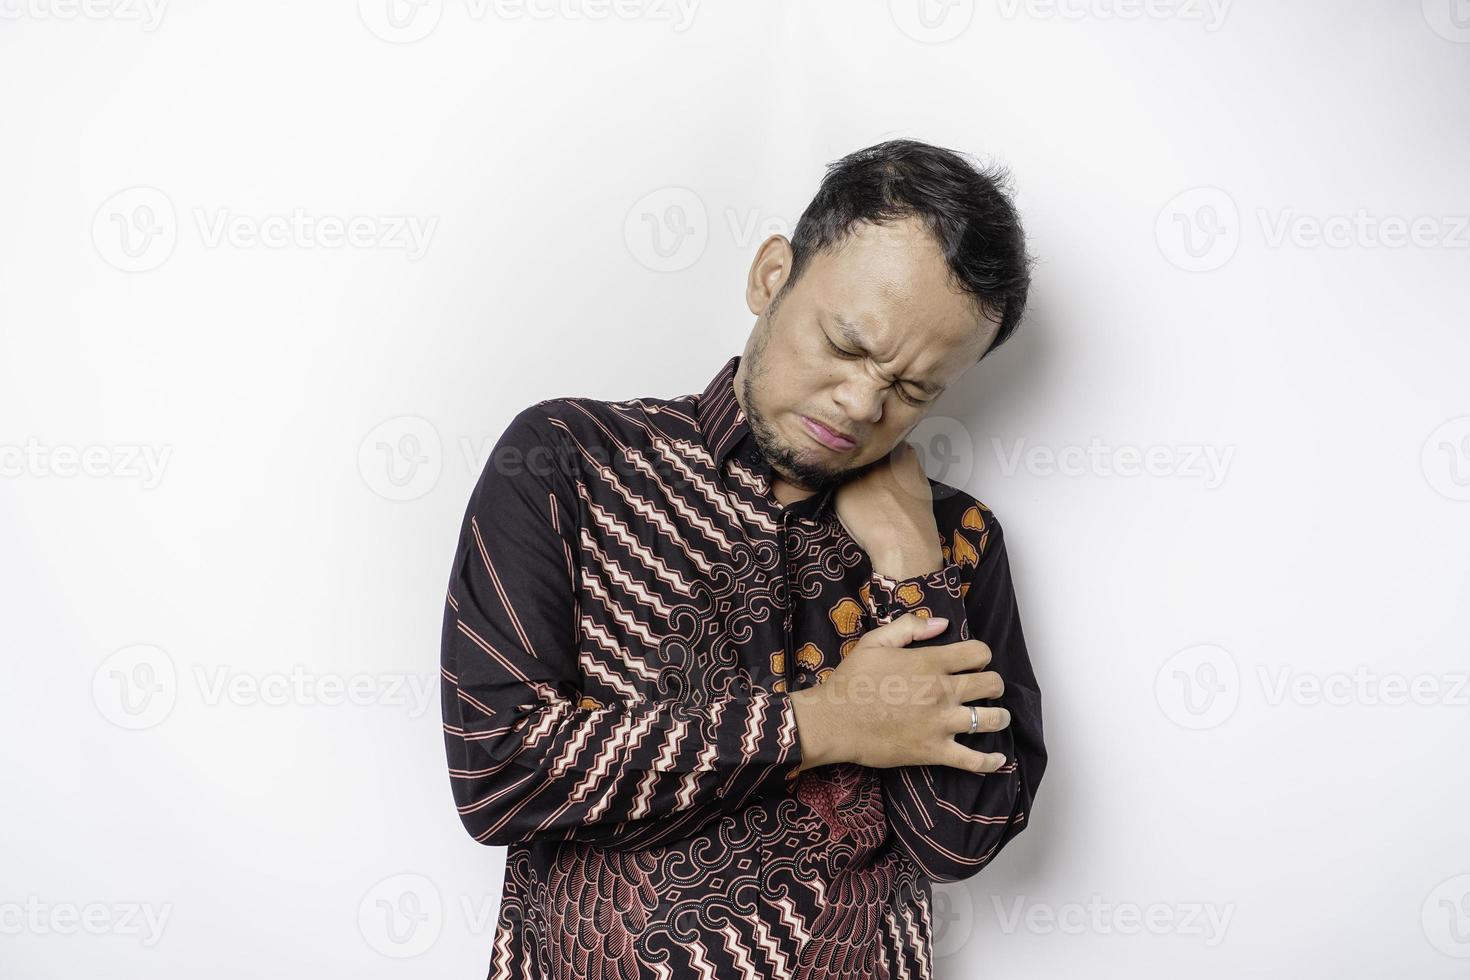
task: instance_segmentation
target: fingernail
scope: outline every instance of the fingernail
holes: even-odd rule
[[[932,626],[937,626],[942,629],[948,626],[949,621],[946,617],[941,617],[929,616],[931,617],[926,617],[927,623]]]

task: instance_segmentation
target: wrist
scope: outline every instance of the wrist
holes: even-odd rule
[[[943,555],[936,542],[927,546],[912,542],[905,545],[877,552],[869,556],[874,571],[893,579],[903,580],[929,574],[943,568]]]
[[[829,710],[830,706],[820,693],[821,686],[792,691],[788,695],[796,720],[801,749],[801,762],[798,771],[841,762],[839,747],[843,744],[840,734],[836,729],[837,720]]]

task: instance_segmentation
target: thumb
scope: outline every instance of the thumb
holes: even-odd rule
[[[910,612],[887,624],[869,631],[864,638],[869,645],[896,648],[906,647],[911,643],[932,638],[944,632],[948,625],[948,619],[941,617],[923,617]]]

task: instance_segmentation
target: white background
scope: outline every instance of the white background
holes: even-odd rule
[[[625,0],[619,8],[433,1],[393,22],[381,0],[354,3],[0,0],[0,514],[4,835],[0,837],[0,973],[7,977],[482,977],[488,962],[504,852],[475,845],[454,815],[439,729],[437,658],[443,595],[463,506],[487,449],[516,410],[542,397],[668,395],[696,391],[742,343],[752,321],[741,296],[752,253],[767,233],[789,232],[831,160],[886,138],[908,135],[1009,164],[1038,265],[1027,324],[936,408],[930,463],[988,503],[1004,522],[1053,756],[1028,829],[977,879],[942,889],[939,977],[1452,977],[1470,968],[1470,789],[1464,779],[1470,519],[1470,194],[1470,3],[1161,0],[765,2]],[[356,242],[324,246],[339,226],[356,217]]]

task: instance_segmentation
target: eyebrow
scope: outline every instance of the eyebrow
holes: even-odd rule
[[[871,352],[863,341],[856,325],[839,313],[833,313],[832,318],[843,338],[850,345],[861,355],[871,357]],[[919,389],[927,395],[937,395],[943,390],[942,386],[934,385],[926,382],[904,378],[895,378],[893,383],[901,383],[910,385]]]

